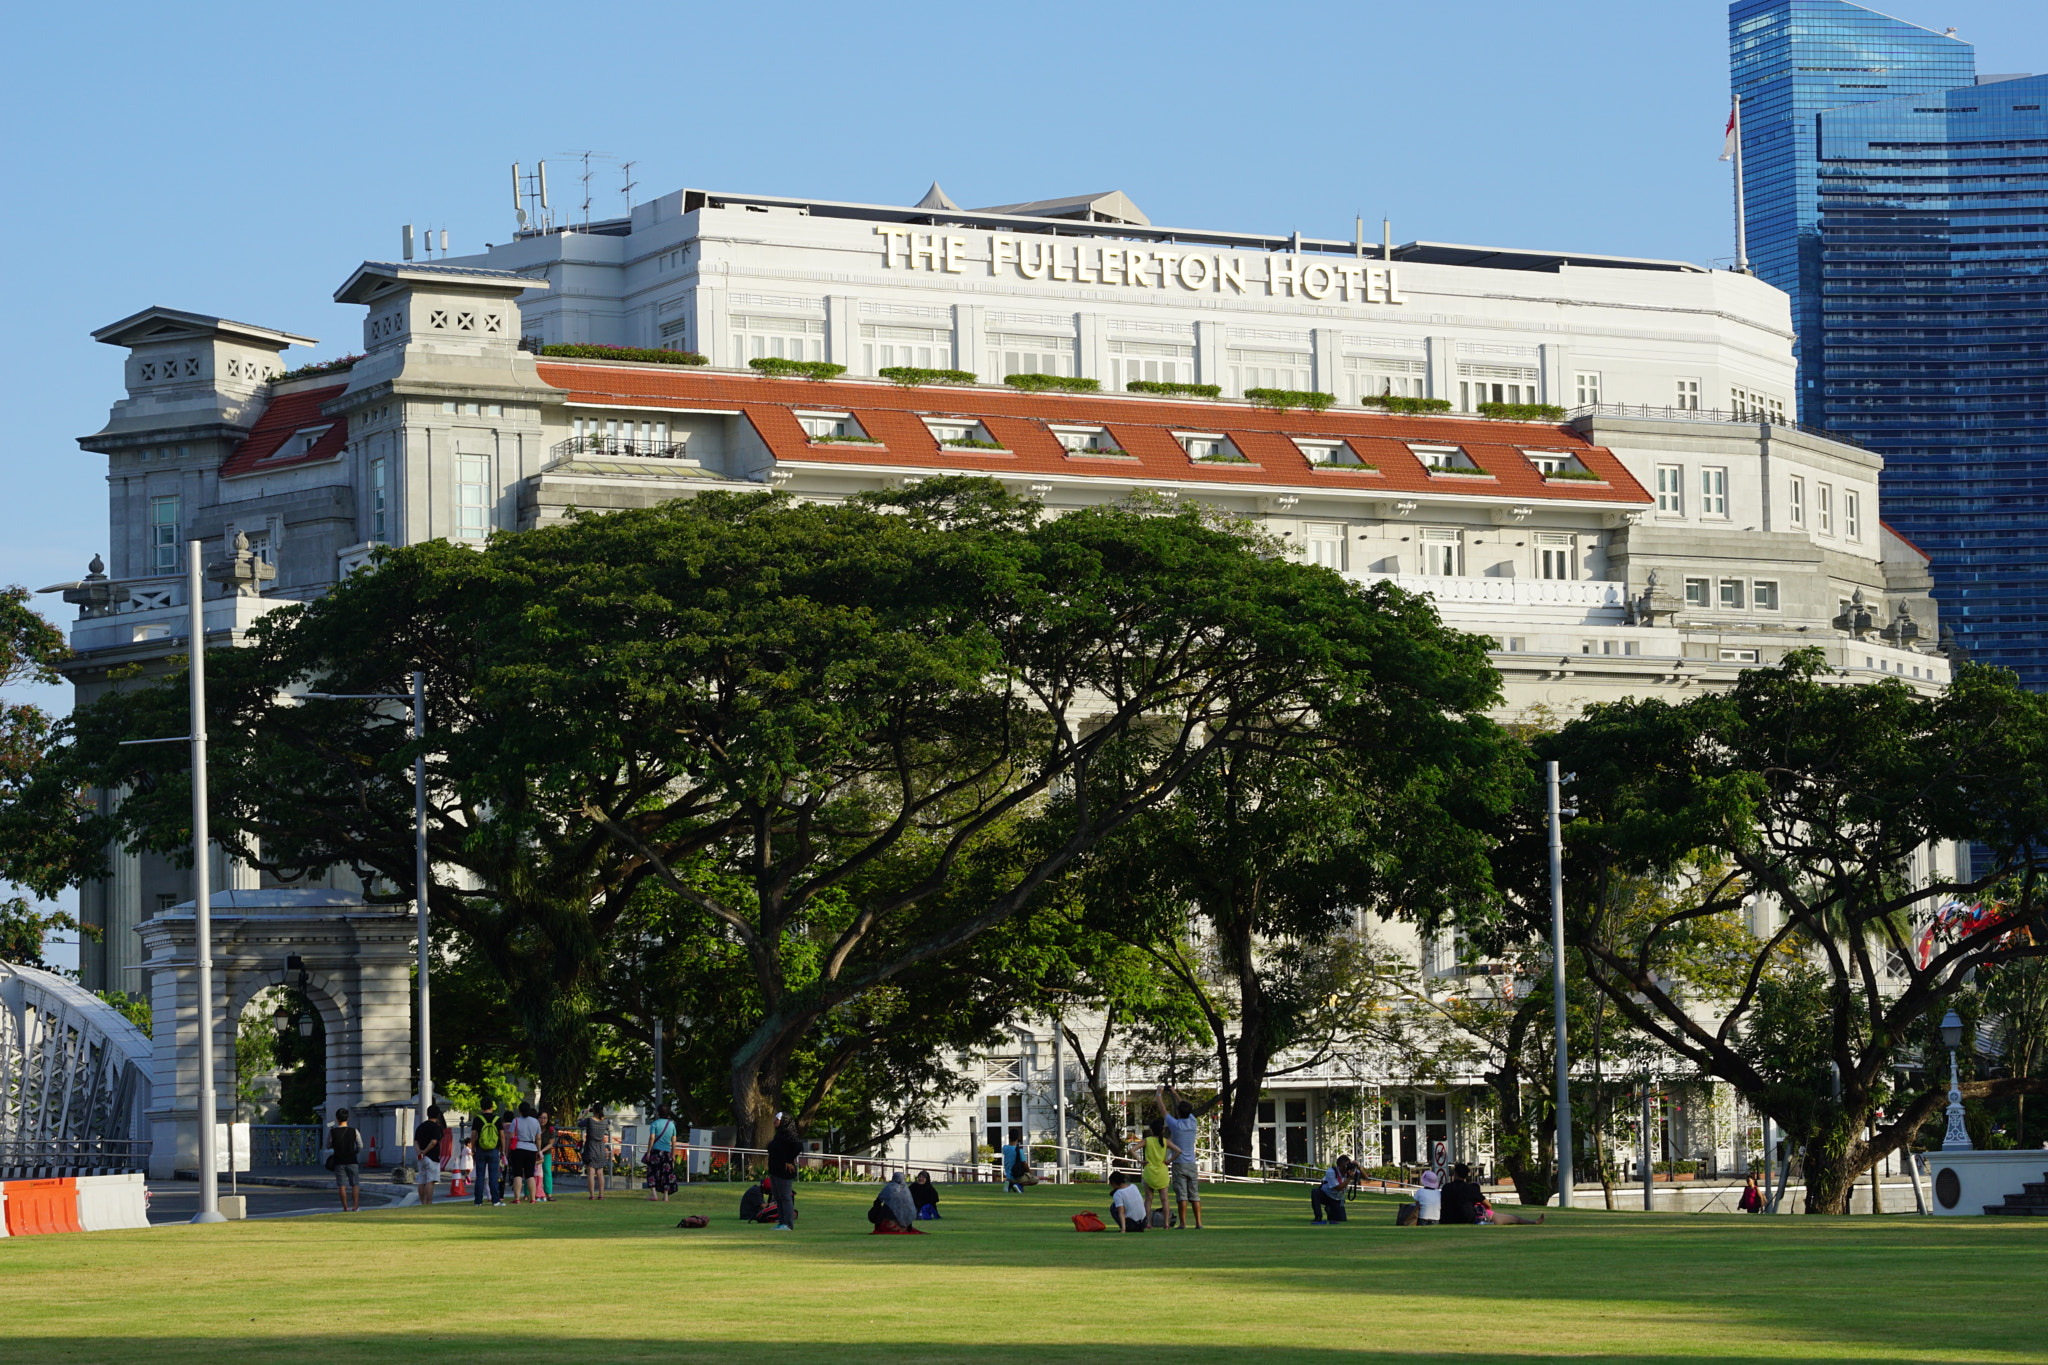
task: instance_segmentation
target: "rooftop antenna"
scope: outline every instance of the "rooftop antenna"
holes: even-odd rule
[[[402,229],[402,257],[404,261],[411,262],[414,258],[414,228],[412,224],[405,224]]]
[[[1356,217],[1355,228],[1355,257],[1363,259],[1363,219],[1361,214]]]
[[[443,228],[439,234],[440,241],[439,242],[440,253],[443,258],[449,253],[449,241],[447,229]]]
[[[1391,226],[1390,217],[1383,217],[1383,259],[1388,262],[1392,261],[1391,248]]]
[[[528,215],[522,204],[522,181],[520,163],[511,163],[512,187],[512,203],[518,230],[522,232],[528,227]]]
[[[630,172],[635,163],[631,161],[624,161],[621,166],[622,176],[624,183],[620,191],[625,200],[625,214],[629,219],[631,215],[632,205],[631,193],[638,183],[631,178]]]

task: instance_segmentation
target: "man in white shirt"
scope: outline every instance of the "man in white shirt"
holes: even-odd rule
[[[1119,1232],[1144,1232],[1148,1225],[1145,1198],[1138,1188],[1130,1183],[1129,1177],[1124,1172],[1114,1172],[1111,1179],[1113,1190],[1111,1202],[1112,1220]]]
[[[1158,1090],[1158,1099],[1168,1138],[1180,1151],[1174,1159],[1170,1175],[1170,1188],[1177,1205],[1176,1225],[1185,1229],[1188,1225],[1189,1210],[1192,1205],[1193,1225],[1198,1231],[1202,1226],[1197,1157],[1198,1123],[1193,1105],[1161,1081]],[[1169,1104],[1169,1094],[1175,1095],[1177,1103]]]
[[[1344,1196],[1344,1190],[1351,1177],[1352,1164],[1348,1156],[1339,1155],[1327,1169],[1323,1180],[1311,1195],[1314,1224],[1321,1225],[1345,1222],[1347,1218]]]

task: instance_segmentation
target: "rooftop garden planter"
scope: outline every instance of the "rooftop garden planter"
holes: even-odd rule
[[[1004,383],[1013,388],[1027,392],[1053,391],[1083,393],[1100,392],[1100,383],[1097,379],[1034,373],[1005,375]]]
[[[987,441],[971,437],[944,438],[939,443],[943,449],[995,450],[1006,451],[1007,447],[996,441]]]
[[[1481,403],[1476,407],[1480,416],[1506,420],[1555,422],[1564,420],[1565,408],[1549,404],[1501,403]]]
[[[1135,380],[1126,383],[1126,392],[1160,396],[1214,398],[1221,396],[1221,386],[1213,384],[1181,383],[1176,382]]]
[[[1426,465],[1428,474],[1435,476],[1466,477],[1489,478],[1494,477],[1489,471],[1475,467]]]
[[[272,376],[269,383],[278,384],[325,375],[345,373],[364,357],[359,354],[352,354],[326,361],[316,362]]]
[[[879,376],[903,387],[914,387],[932,384],[966,385],[975,384],[977,376],[974,372],[950,369],[930,369],[911,367],[885,367],[878,371]]]
[[[1245,390],[1245,397],[1257,406],[1282,411],[1299,408],[1320,412],[1335,404],[1336,398],[1334,394],[1310,391],[1256,388]]]
[[[1379,395],[1361,399],[1361,405],[1381,408],[1392,413],[1415,415],[1450,412],[1452,405],[1448,399],[1407,397],[1391,395]]]
[[[844,373],[847,366],[823,361],[802,361],[777,357],[762,357],[749,361],[749,367],[765,375],[779,377],[802,377],[814,380],[829,380]]]
[[[670,365],[699,366],[708,364],[708,358],[700,353],[646,348],[585,344],[562,344],[540,346],[537,353],[543,357],[569,359],[594,359]]]
[[[1250,464],[1253,462],[1247,457],[1238,453],[1216,454],[1191,457],[1193,462],[1204,463]]]
[[[1545,481],[1556,481],[1607,482],[1604,476],[1592,471],[1580,469],[1562,469],[1543,473]]]
[[[830,444],[839,443],[881,447],[882,442],[866,435],[822,435],[808,437],[809,444]]]

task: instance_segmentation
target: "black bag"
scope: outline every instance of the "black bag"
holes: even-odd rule
[[[1420,1205],[1413,1203],[1408,1203],[1397,1207],[1395,1221],[1397,1227],[1420,1226]]]

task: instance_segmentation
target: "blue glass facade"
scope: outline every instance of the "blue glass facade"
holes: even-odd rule
[[[1810,343],[1821,334],[1818,176],[1814,150],[1817,119],[1821,111],[1906,95],[1936,94],[1975,80],[1974,50],[1969,44],[1841,0],[1738,0],[1729,7],[1732,92],[1742,100],[1744,179],[1749,257],[1759,277],[1791,294],[1798,352],[1800,421],[1818,425],[1823,421],[1814,403],[1821,385],[1819,347]]]
[[[2036,76],[1822,113],[1818,141],[1823,359],[1819,423],[1880,451],[1887,458],[1883,489],[1887,518],[1933,556],[1942,613],[1984,657],[2016,668],[2030,687],[2048,686],[2048,347],[2048,76]]]
[[[1732,82],[1744,102],[1744,179],[1752,260],[1760,276],[1790,293],[1798,332],[1800,419],[1858,441],[1885,455],[1885,519],[1931,555],[1942,618],[1979,657],[2016,669],[2029,687],[2048,689],[2048,117],[2048,76],[1976,84],[1974,53],[1964,42],[1840,0],[1738,0],[1730,6]]]

